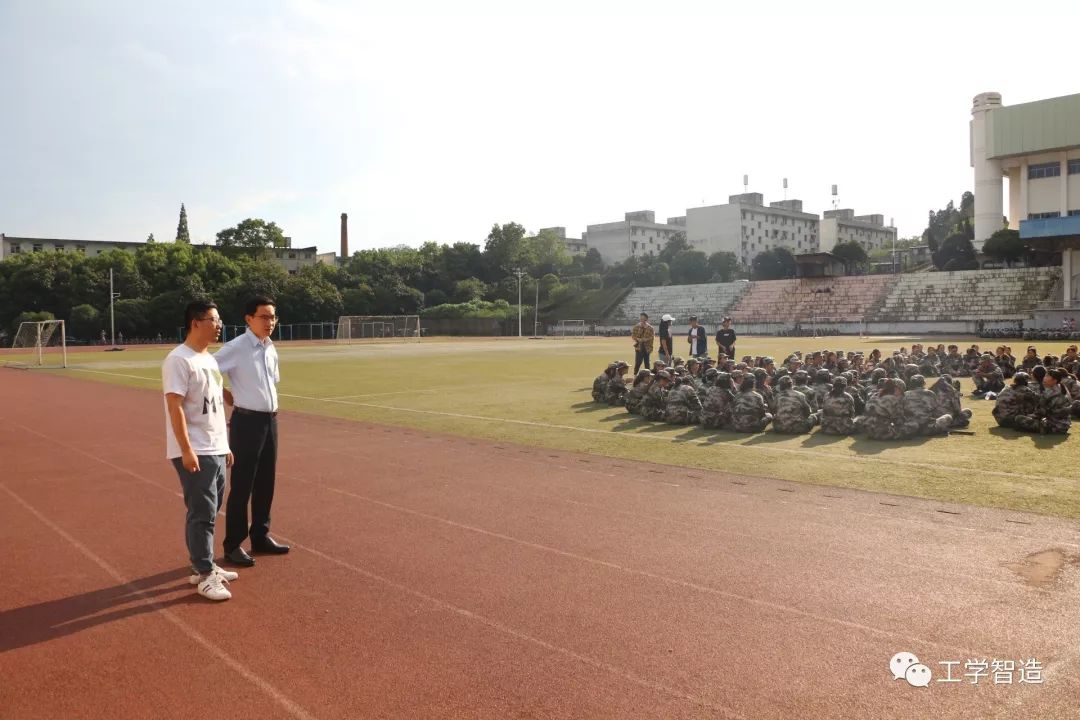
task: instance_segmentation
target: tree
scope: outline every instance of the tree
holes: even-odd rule
[[[671,235],[664,247],[657,256],[659,261],[671,264],[676,256],[685,251],[688,251],[692,249],[686,237],[685,232],[680,231]]]
[[[978,265],[974,248],[971,240],[965,232],[958,232],[947,237],[934,257],[935,266],[943,270],[956,270],[977,269]]]
[[[484,255],[486,270],[486,279],[490,281],[498,280],[516,268],[528,268],[535,264],[534,246],[525,242],[525,228],[517,223],[512,222],[502,225],[494,224],[485,242]]]
[[[190,244],[191,240],[190,239],[186,209],[183,203],[182,203],[180,211],[178,224],[175,241],[182,243]]]
[[[154,244],[156,241],[152,232],[147,236],[146,242],[148,244]]]
[[[1003,229],[995,232],[985,241],[982,250],[989,257],[1003,261],[1010,266],[1025,254],[1025,246],[1017,230]]]
[[[586,253],[583,260],[583,271],[586,273],[601,273],[604,269],[604,264],[601,256],[599,252],[596,248],[589,248]]]
[[[710,274],[710,280],[713,282],[732,282],[738,270],[738,260],[735,253],[726,251],[718,251],[709,256],[707,263]]]
[[[101,314],[96,308],[88,304],[81,304],[72,308],[69,318],[67,332],[74,337],[87,340],[96,339],[97,335],[101,328]]]
[[[487,285],[482,281],[474,277],[457,281],[452,296],[454,302],[461,303],[465,303],[483,299],[488,290]]]
[[[832,253],[844,261],[847,270],[847,274],[851,275],[864,273],[866,269],[869,258],[863,246],[858,241],[850,241],[843,243],[839,243],[832,249]]]
[[[689,284],[705,282],[712,276],[705,253],[701,251],[691,250],[682,250],[670,262],[670,272],[672,284]]]
[[[751,271],[754,280],[766,280],[785,279],[794,277],[796,272],[796,264],[793,256],[786,248],[778,247],[771,250],[767,250],[755,256],[752,262]]]
[[[537,276],[564,271],[571,262],[570,256],[566,249],[564,240],[551,230],[543,230],[536,236],[525,240],[527,254],[534,258],[534,262],[525,268],[532,275]]]
[[[255,218],[248,218],[231,228],[227,228],[217,233],[216,240],[218,246],[224,248],[256,248],[256,249],[285,247],[286,243],[284,234],[281,228],[274,223]]]

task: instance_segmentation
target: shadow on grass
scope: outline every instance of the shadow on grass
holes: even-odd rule
[[[824,433],[819,430],[805,439],[801,444],[804,447],[817,447],[834,444],[853,436],[847,435],[837,435]]]
[[[616,432],[644,428],[657,424],[664,425],[661,423],[654,423],[637,415],[624,414],[625,421],[618,425],[613,426],[611,430]]]
[[[855,441],[851,444],[850,448],[858,454],[863,455],[870,455],[879,454],[884,451],[892,448],[915,447],[920,446],[931,440],[940,438],[940,436],[922,436],[901,440],[874,440],[861,435],[856,437]]]
[[[600,403],[590,400],[571,405],[570,407],[577,410],[577,412],[583,412],[591,410],[608,408],[607,403]]]
[[[1060,434],[1042,435],[998,426],[989,429],[990,434],[1007,440],[1030,439],[1034,446],[1041,449],[1050,449],[1068,440],[1068,435]]]
[[[779,443],[792,440],[798,437],[798,434],[777,432],[771,429],[763,432],[751,435],[749,440],[744,444],[748,446],[753,445]]]

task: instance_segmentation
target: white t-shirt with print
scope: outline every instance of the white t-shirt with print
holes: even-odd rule
[[[208,352],[196,352],[184,343],[171,350],[162,367],[163,394],[178,394],[184,397],[182,408],[186,419],[188,435],[192,448],[196,455],[224,455],[229,453],[229,449],[224,404],[222,376],[215,358]],[[182,452],[173,430],[166,401],[166,425],[167,459],[182,458]]]

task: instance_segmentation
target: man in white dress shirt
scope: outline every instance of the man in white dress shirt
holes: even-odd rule
[[[249,536],[253,553],[282,554],[289,552],[289,546],[277,543],[269,536],[271,508],[274,494],[278,440],[277,423],[278,399],[276,385],[280,379],[278,354],[270,337],[277,323],[276,304],[271,298],[260,296],[248,300],[244,312],[247,331],[227,343],[214,355],[220,370],[230,381],[233,406],[231,421],[230,446],[235,456],[226,511],[225,558],[241,566],[252,566],[256,561],[240,546]],[[251,506],[250,527],[248,523],[248,502]]]

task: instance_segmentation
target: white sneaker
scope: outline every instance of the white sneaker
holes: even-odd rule
[[[239,573],[222,568],[215,563],[212,566],[212,574],[216,574],[220,576],[223,581],[230,582],[238,579],[238,574]],[[189,575],[189,583],[192,585],[197,585],[201,582],[202,576],[196,572]]]
[[[231,594],[225,586],[221,576],[216,573],[212,572],[200,581],[197,587],[200,595],[214,601],[223,601],[231,598]]]

